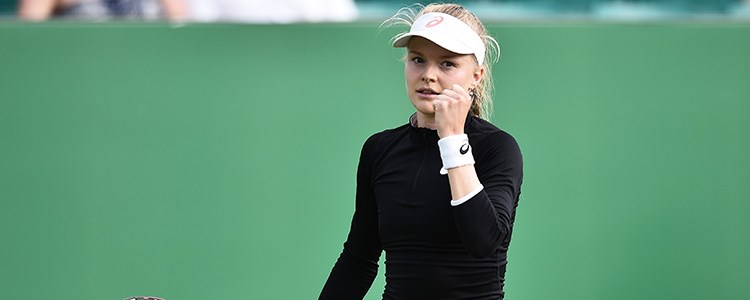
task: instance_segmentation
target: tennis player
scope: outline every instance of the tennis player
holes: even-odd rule
[[[485,120],[491,106],[492,75],[489,68],[498,55],[498,45],[474,14],[457,4],[431,4],[418,10],[406,7],[390,19],[391,23],[408,22],[410,30],[395,37],[393,47],[406,47],[404,74],[408,97],[416,111],[404,125],[372,135],[363,145],[357,172],[356,204],[350,231],[342,252],[320,294],[320,299],[363,299],[376,276],[381,251],[385,250],[385,274],[386,282],[383,299],[502,299],[508,252],[522,180],[522,156],[514,138]]]

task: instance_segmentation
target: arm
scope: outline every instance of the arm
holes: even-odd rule
[[[438,135],[442,138],[464,134],[464,126],[465,120],[471,106],[472,100],[467,90],[463,89],[460,85],[454,84],[452,90],[446,89],[438,97],[434,103],[435,115],[435,119]],[[458,167],[448,169],[448,174],[452,197],[454,200],[463,198],[478,188],[481,184],[479,180],[475,169],[473,165],[465,165]]]
[[[481,145],[494,147],[479,159],[476,166],[476,172],[468,172],[476,177],[479,172],[481,183],[484,188],[475,195],[471,196],[464,202],[453,207],[454,216],[459,234],[472,256],[483,257],[493,254],[508,237],[511,231],[515,208],[519,197],[522,178],[522,159],[520,149],[513,138],[503,133],[502,136],[492,135],[493,141]],[[471,170],[474,171],[474,166],[469,166]]]
[[[491,136],[496,139],[482,143],[484,154],[480,165],[469,164],[450,168],[447,172],[453,201],[451,202],[458,231],[465,245],[472,256],[483,257],[490,255],[501,246],[502,242],[507,239],[512,225],[515,206],[520,190],[522,174],[522,158],[517,144],[513,138],[504,133]],[[464,125],[472,100],[467,91],[457,84],[451,90],[445,89],[434,103],[435,109],[435,118],[438,134],[441,138],[452,137],[464,134]],[[469,144],[475,145],[469,139]]]
[[[369,161],[371,157],[367,152],[368,146],[371,142],[372,138],[364,145],[361,155],[357,173],[357,182],[355,212],[353,217],[349,234],[342,253],[335,264],[318,299],[362,299],[369,289],[377,273],[378,261],[382,251],[378,230],[377,209],[370,181],[370,170]]]
[[[451,195],[454,200],[463,198],[479,187],[481,183],[475,170],[474,165],[467,165],[454,168],[448,170],[448,176],[451,189]]]

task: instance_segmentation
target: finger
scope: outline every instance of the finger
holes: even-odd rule
[[[467,89],[465,89],[461,86],[457,84],[453,84],[452,88],[450,89],[461,95],[460,99],[470,99],[471,97]]]
[[[461,98],[461,94],[451,89],[445,89],[442,91],[442,95],[444,95],[450,98],[451,99],[460,100]]]
[[[453,84],[451,88],[453,90],[457,92],[458,93],[463,94],[467,94],[468,96],[468,92],[462,87],[458,84]]]
[[[440,111],[443,111],[446,104],[446,102],[444,101],[434,101],[433,104],[433,108],[436,113]]]
[[[459,85],[454,83],[453,88],[449,89],[444,89],[442,93],[447,95],[456,100],[460,101],[467,102],[471,101],[471,97],[467,90],[463,88]]]
[[[442,101],[449,101],[453,100],[453,97],[450,96],[443,93],[444,94],[438,94],[435,98],[435,100]],[[444,91],[445,93],[445,90]]]

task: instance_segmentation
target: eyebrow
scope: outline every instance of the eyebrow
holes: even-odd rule
[[[459,54],[455,53],[457,54],[452,54],[440,56],[439,58],[443,59],[447,59],[454,58],[461,56],[463,54]],[[413,54],[420,56],[426,56],[421,53],[417,51],[411,50],[409,50],[408,53]]]

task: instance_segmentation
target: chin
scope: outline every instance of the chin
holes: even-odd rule
[[[435,113],[434,108],[431,103],[424,103],[420,105],[414,105],[415,109],[419,112],[423,114],[429,115],[433,115]]]
[[[416,95],[410,95],[410,101],[414,108],[419,112],[423,114],[426,114],[431,115],[435,113],[433,104],[431,100],[428,100],[418,99]]]

